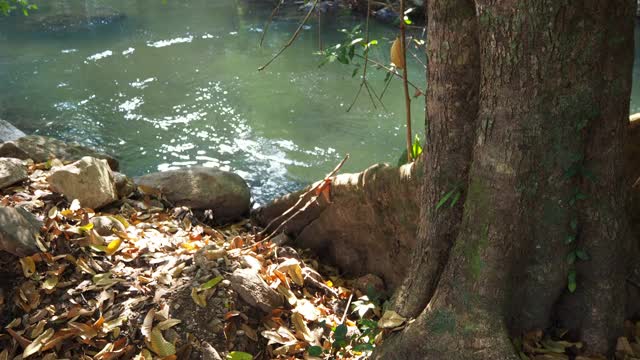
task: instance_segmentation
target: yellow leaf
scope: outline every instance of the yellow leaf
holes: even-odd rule
[[[302,274],[302,270],[299,261],[295,259],[291,258],[278,265],[277,270],[287,273],[290,276],[294,283],[300,286],[304,286],[304,278]]]
[[[54,335],[54,330],[51,328],[49,328],[39,336],[35,339],[25,348],[23,352],[22,357],[24,359],[34,354],[39,353],[44,343],[50,339]]]
[[[390,54],[391,62],[395,65],[397,69],[405,69],[405,60],[402,47],[402,42],[399,36],[394,41],[391,48]]]
[[[165,330],[170,328],[182,322],[178,319],[167,319],[157,324],[157,328],[161,330]]]
[[[94,226],[93,223],[86,223],[88,224],[78,227],[78,229],[82,232],[87,232],[93,229]]]
[[[207,306],[206,295],[204,294],[199,294],[198,289],[196,288],[192,288],[191,295],[192,298],[195,304],[199,306],[204,308]]]
[[[150,347],[153,352],[155,352],[158,356],[165,357],[176,354],[175,346],[170,342],[165,339],[164,338],[160,329],[156,327],[152,330],[151,334]]]
[[[294,327],[299,338],[303,339],[311,344],[315,345],[319,343],[318,342],[311,332],[306,323],[302,315],[296,312],[293,312],[291,317]]]
[[[122,238],[117,238],[113,240],[106,246],[106,248],[105,253],[108,255],[113,255],[119,248],[123,241]]]
[[[395,312],[391,310],[386,310],[382,317],[378,322],[378,327],[385,329],[395,328],[403,324],[406,319]]]
[[[59,281],[59,277],[54,275],[49,277],[43,282],[42,287],[43,289],[48,291],[51,290],[55,288]]]
[[[25,257],[19,260],[22,267],[23,273],[26,278],[30,278],[35,272],[36,271],[34,259],[30,256]]]

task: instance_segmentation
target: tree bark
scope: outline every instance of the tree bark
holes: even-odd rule
[[[554,321],[563,321],[587,343],[588,353],[605,353],[622,330],[626,273],[632,248],[624,208],[628,186],[624,186],[623,160],[624,132],[628,112],[633,54],[633,7],[629,1],[572,1],[476,0],[473,8],[466,1],[431,1],[429,5],[429,90],[427,107],[430,129],[423,189],[424,196],[418,235],[418,250],[395,304],[401,314],[418,317],[404,331],[388,338],[373,356],[380,359],[420,358],[435,359],[517,359],[509,338],[530,330],[548,328]],[[479,44],[479,68],[466,63],[469,72],[456,73],[456,65],[465,61],[439,63],[442,54],[459,46],[462,32]],[[434,210],[449,185],[461,183],[464,207]],[[456,74],[463,75],[469,85],[480,79],[478,105],[475,86],[460,88],[451,83]],[[455,104],[466,98],[468,113]],[[477,32],[464,26],[477,22]],[[450,145],[452,134],[460,147]],[[572,302],[574,307],[555,306]],[[463,12],[466,20],[456,23]]]
[[[394,302],[397,312],[405,316],[417,316],[432,296],[441,273],[448,259],[450,249],[455,239],[462,214],[462,201],[458,201],[467,183],[475,131],[475,122],[477,117],[480,74],[476,16],[473,2],[468,0],[430,0],[431,15],[428,25],[428,66],[427,73],[430,80],[427,92],[427,110],[425,155],[429,160],[424,162],[425,183],[430,185],[421,189],[422,205],[418,234],[420,240],[412,254],[412,269],[423,276],[408,276],[396,294]],[[440,207],[436,206],[442,199],[446,199]]]

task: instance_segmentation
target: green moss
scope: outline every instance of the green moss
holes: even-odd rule
[[[455,315],[452,310],[443,309],[439,309],[434,311],[431,317],[427,323],[428,327],[430,331],[437,335],[441,335],[447,333],[455,333],[456,319]]]

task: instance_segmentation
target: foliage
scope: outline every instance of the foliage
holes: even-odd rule
[[[8,16],[12,11],[20,10],[25,16],[29,16],[29,11],[38,9],[37,5],[31,3],[27,0],[0,0],[0,13],[5,16]]]

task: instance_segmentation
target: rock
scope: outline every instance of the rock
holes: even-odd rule
[[[119,232],[126,232],[126,229],[122,223],[113,217],[109,216],[98,216],[91,219],[90,221],[93,225],[93,229],[101,236],[107,236],[114,234],[113,228]]]
[[[80,202],[81,206],[96,209],[106,205],[118,199],[117,198],[114,179],[106,160],[91,158],[93,157],[83,157],[82,159],[66,166],[53,168],[47,180],[50,185],[52,190],[65,196],[69,202],[77,198]]]
[[[266,282],[261,278],[256,270],[252,269],[238,269],[233,272],[229,278],[233,290],[237,292],[240,297],[252,307],[256,307],[269,314],[273,309],[283,305],[284,301],[283,297],[277,292],[266,284]]]
[[[15,140],[21,137],[26,136],[26,134],[14,126],[10,123],[4,120],[0,119],[0,143]]]
[[[337,175],[332,182],[332,202],[328,203],[322,198],[284,226],[284,232],[295,239],[296,248],[309,248],[324,259],[336,265],[347,274],[355,277],[367,274],[375,274],[381,276],[386,284],[392,289],[399,285],[403,279],[415,242],[419,212],[419,198],[420,180],[423,173],[422,161],[397,168],[384,164],[375,165],[360,173]],[[264,226],[292,206],[307,189],[280,198],[253,212],[254,223]]]
[[[17,139],[0,144],[0,157],[11,157],[24,160],[31,159],[38,163],[46,162],[51,158],[56,158],[65,161],[76,161],[85,156],[90,156],[95,158],[107,160],[111,169],[117,170],[119,165],[117,160],[109,156],[75,143],[66,143],[56,139],[43,136],[33,135],[29,135]]]
[[[136,186],[134,182],[131,178],[124,174],[118,172],[112,171],[115,181],[116,191],[119,198],[125,198],[127,197],[136,190]]]
[[[222,359],[218,353],[215,348],[205,341],[205,342],[202,343],[202,359],[205,360],[222,360]]]
[[[27,256],[39,251],[36,242],[36,238],[39,234],[43,223],[25,209],[20,207],[16,208],[6,207],[0,206],[0,234],[0,249],[21,257]]]
[[[214,220],[220,223],[236,220],[249,212],[250,204],[250,192],[246,183],[239,175],[217,169],[199,166],[188,168],[148,174],[134,179],[139,186],[154,189],[162,193],[171,202],[176,206],[183,206],[199,210],[213,210]]]
[[[379,277],[375,275],[371,274],[367,274],[358,278],[354,280],[354,287],[366,295],[367,295],[371,292],[376,295],[384,295],[386,291],[385,285],[383,280]]]
[[[27,171],[25,166],[21,160],[13,158],[0,158],[0,190],[6,187],[27,179],[28,177]]]

